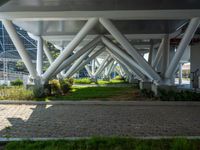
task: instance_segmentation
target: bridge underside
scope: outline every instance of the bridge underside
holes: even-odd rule
[[[119,74],[130,79],[136,79],[145,82],[150,82],[159,85],[174,85],[174,76],[177,72],[179,65],[184,62],[193,62],[193,72],[200,67],[198,59],[190,57],[189,53],[193,51],[193,56],[200,55],[200,31],[199,27],[200,21],[200,0],[181,0],[183,1],[175,0],[171,1],[167,0],[123,0],[65,0],[6,0],[1,2],[0,13],[0,18],[9,35],[26,66],[30,74],[30,78],[34,79],[37,83],[44,84],[50,79],[57,77],[62,78],[70,77],[85,67],[91,78],[98,78],[102,73],[107,78],[116,66],[120,66]],[[13,25],[16,25],[28,32],[29,36],[37,41],[37,56],[36,65],[34,65]],[[51,43],[61,51],[59,55],[55,60],[52,56],[50,51],[47,46],[46,41]],[[43,70],[44,55],[46,55],[50,65],[46,70]],[[145,53],[148,53],[148,59],[143,58]],[[96,58],[102,58],[101,62]],[[92,67],[87,66],[90,63]]]

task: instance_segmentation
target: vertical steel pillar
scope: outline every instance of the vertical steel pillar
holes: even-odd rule
[[[40,37],[38,37],[37,44],[37,55],[36,66],[36,70],[39,76],[41,76],[43,72],[43,67],[42,69],[43,65],[43,39]]]
[[[182,63],[179,63],[179,85],[183,84],[182,83]]]
[[[164,77],[164,75],[167,69],[169,64],[169,60],[170,46],[170,42],[169,35],[165,35],[164,37],[163,52],[162,57],[162,61],[159,62],[161,62],[161,66],[160,70],[161,72],[161,76]]]

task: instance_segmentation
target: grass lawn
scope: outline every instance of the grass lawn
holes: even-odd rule
[[[50,97],[47,99],[52,100],[83,100],[94,99],[98,100],[98,99],[102,100],[106,100],[114,98],[112,99],[115,100],[120,100],[123,96],[123,100],[125,98],[134,98],[134,92],[133,94],[134,88],[130,87],[73,87],[73,88],[69,94],[62,96],[58,96]],[[116,99],[117,97],[118,99]]]
[[[97,80],[97,83],[93,82],[91,79],[87,78],[82,78],[80,79],[74,79],[74,83],[77,84],[97,84],[101,85],[112,84],[128,84],[126,81],[122,80],[120,80],[112,79],[108,81],[102,80]]]
[[[106,138],[102,137],[100,138],[96,138],[77,140],[69,140],[47,141],[32,141],[12,142],[8,143],[5,147],[6,150],[199,150],[200,148],[200,140],[175,139],[171,139],[149,140],[145,140],[129,138]]]

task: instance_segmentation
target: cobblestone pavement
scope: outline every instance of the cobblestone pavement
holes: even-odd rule
[[[200,105],[193,104],[191,105],[176,105],[176,103],[169,105],[166,103],[160,105],[160,104],[149,103],[143,102],[138,105],[134,103],[127,102],[123,102],[123,104],[115,103],[115,102],[106,104],[106,102],[94,104],[86,104],[78,102],[74,104],[61,104],[47,105],[41,104],[35,105],[0,104],[0,137],[17,137],[21,138],[38,137],[53,137],[57,138],[68,137],[77,137],[100,136],[172,136],[200,136]]]

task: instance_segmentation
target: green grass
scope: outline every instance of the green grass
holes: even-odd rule
[[[97,83],[94,82],[93,83],[91,79],[87,78],[82,78],[78,79],[74,79],[74,83],[76,84],[98,84],[102,85],[109,84],[119,84],[128,83],[123,80],[111,79],[110,81],[98,80]]]
[[[130,87],[73,87],[73,88],[70,93],[64,96],[58,96],[50,97],[47,99],[52,100],[79,100],[96,99],[98,98],[102,99],[109,98],[113,96],[119,95],[131,89]]]
[[[102,137],[100,138],[96,138],[77,140],[68,140],[46,141],[32,141],[12,142],[8,143],[5,147],[6,150],[199,150],[200,148],[200,140],[175,139],[169,139],[149,140],[145,140],[129,138],[108,138]]]
[[[74,79],[74,83],[77,84],[91,84],[92,83],[91,79],[87,78],[82,78],[78,79]]]
[[[128,83],[123,80],[117,80],[113,79],[109,81],[99,80],[98,79],[97,84],[103,85],[106,84],[123,84]]]
[[[33,92],[31,90],[27,90],[22,86],[12,86],[8,87],[6,86],[2,86],[4,87],[0,87],[0,100],[32,100],[34,97]]]

